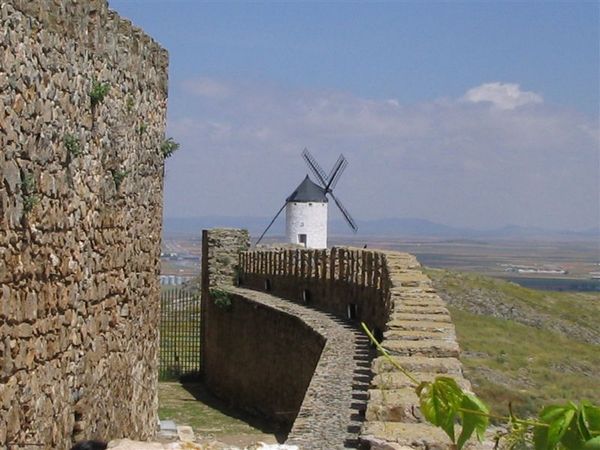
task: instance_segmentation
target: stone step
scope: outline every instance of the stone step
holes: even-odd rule
[[[391,390],[405,388],[414,388],[414,382],[405,375],[399,371],[397,372],[388,372],[379,374],[374,377],[371,382],[371,386],[373,389],[386,390]],[[436,377],[449,375],[447,373],[425,372],[414,372],[410,374],[419,382],[428,381],[433,381]],[[472,388],[471,383],[462,376],[458,375],[453,375],[451,376],[464,391],[472,392]]]
[[[374,421],[365,423],[360,439],[362,444],[371,449],[426,450],[452,450],[454,447],[445,433],[442,429],[425,423],[406,423],[394,422]],[[386,445],[386,443],[393,443],[397,445]]]
[[[406,286],[402,286],[400,287],[394,284],[393,283],[394,289],[401,289],[402,295],[413,296],[420,296],[428,294],[436,294],[437,292],[433,287],[428,285]]]
[[[453,329],[429,331],[417,330],[398,330],[395,329],[384,332],[384,339],[420,340],[426,340],[430,339],[443,340],[456,340],[456,336]]]
[[[423,319],[424,320],[391,320],[386,324],[389,331],[398,330],[413,330],[422,331],[445,332],[450,331],[454,332],[454,325],[449,322],[432,321]]]
[[[383,343],[383,347],[386,348],[391,355],[406,356],[450,357],[454,357],[458,358],[459,354],[459,345],[454,341],[432,339],[423,341],[408,340],[386,339]]]
[[[412,321],[410,320],[419,321],[444,322],[448,323],[452,322],[449,314],[425,314],[403,313],[397,313],[393,312],[391,316],[392,321]]]
[[[396,304],[394,308],[393,313],[398,313],[421,314],[445,314],[449,315],[449,311],[445,306],[435,305],[407,305],[402,302],[400,304]]]
[[[397,295],[393,295],[392,300],[395,305],[416,306],[434,306],[445,307],[447,303],[444,301],[435,294],[427,294],[433,296],[425,296],[422,294],[417,296]]]
[[[446,357],[436,358],[420,356],[394,356],[393,360],[410,373],[417,372],[430,372],[442,374],[448,374],[451,376],[462,376],[462,367],[460,361],[456,358]],[[372,369],[374,375],[381,374],[387,372],[398,372],[398,369],[391,364],[385,357],[381,356],[373,360]]]
[[[403,298],[408,299],[413,298],[422,300],[427,299],[435,300],[439,300],[441,298],[435,290],[426,292],[422,290],[420,291],[400,286],[394,286],[390,288],[390,293],[393,297],[397,295]]]
[[[412,387],[392,390],[369,390],[369,400],[365,416],[367,421],[405,422],[412,423],[418,423],[424,421],[419,406],[419,399]]]

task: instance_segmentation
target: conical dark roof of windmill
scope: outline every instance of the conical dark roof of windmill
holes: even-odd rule
[[[314,183],[307,175],[305,178],[290,196],[286,200],[286,202],[327,202],[328,200],[325,194],[325,189]]]

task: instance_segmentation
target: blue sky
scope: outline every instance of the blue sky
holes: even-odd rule
[[[305,145],[328,167],[342,151],[351,163],[338,186],[338,194],[356,218],[420,217],[448,224],[483,228],[507,224],[579,229],[599,224],[598,150],[599,81],[599,7],[597,2],[444,2],[312,2],[260,3],[130,0],[110,0],[110,7],[134,22],[170,51],[170,90],[168,132],[183,144],[181,151],[168,162],[165,189],[165,215],[172,217],[210,215],[270,215],[303,178],[305,169],[299,155]]]

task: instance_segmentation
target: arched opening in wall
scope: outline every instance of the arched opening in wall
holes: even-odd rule
[[[350,320],[355,320],[357,317],[357,305],[352,303],[351,303],[347,305],[347,318]]]
[[[303,303],[307,305],[311,303],[311,295],[309,290],[308,289],[304,289],[302,293],[302,299]]]
[[[272,288],[271,281],[270,279],[265,279],[264,286],[265,291],[270,292]]]

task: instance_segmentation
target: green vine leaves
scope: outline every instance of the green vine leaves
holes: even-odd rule
[[[213,299],[214,305],[223,310],[227,310],[231,308],[232,302],[231,295],[227,292],[217,288],[212,288],[214,289],[210,289],[210,294]]]
[[[549,405],[540,412],[539,420],[547,426],[539,426],[534,428],[534,442],[536,450],[541,450],[559,448],[589,450],[600,450],[600,409],[588,402],[582,402],[579,406],[571,402],[566,405]]]
[[[164,159],[171,157],[179,148],[180,144],[175,141],[172,137],[167,138],[169,139],[164,140],[160,147],[161,153]]]
[[[600,408],[585,401],[578,405],[570,402],[566,405],[551,405],[544,408],[535,420],[517,418],[513,413],[508,417],[491,414],[488,407],[475,395],[464,391],[453,378],[440,376],[431,381],[421,382],[399,364],[375,338],[366,325],[362,323],[363,329],[382,355],[396,368],[412,381],[419,399],[421,412],[427,421],[443,430],[457,450],[461,450],[474,433],[478,440],[482,441],[492,419],[506,423],[509,431],[498,437],[497,441],[504,439],[505,448],[513,449],[520,448],[533,448],[537,450],[600,450]],[[461,423],[460,433],[457,438],[456,426]]]
[[[475,395],[463,392],[454,379],[447,377],[438,377],[432,382],[423,382],[416,388],[416,392],[419,397],[421,410],[425,418],[431,423],[443,429],[457,447],[460,450],[475,431],[479,441],[482,441],[485,431],[489,425],[489,409]],[[455,424],[458,417],[463,426],[457,441],[455,437]]]

